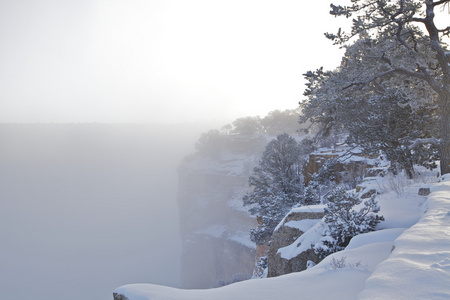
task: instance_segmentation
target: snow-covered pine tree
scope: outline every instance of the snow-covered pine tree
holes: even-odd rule
[[[319,204],[321,201],[321,188],[319,183],[316,179],[315,181],[315,177],[313,174],[312,181],[311,179],[306,187],[305,186],[304,193],[304,199],[303,201],[305,205],[310,205]]]
[[[441,174],[450,173],[450,53],[444,39],[450,35],[450,25],[446,24],[439,25],[435,18],[437,14],[445,14],[444,20],[449,20],[448,15],[450,11],[450,0],[431,0],[427,1],[413,0],[376,1],[368,0],[352,1],[350,6],[332,5],[330,13],[335,16],[353,17],[353,21],[350,33],[346,33],[340,29],[336,34],[326,34],[335,44],[346,45],[353,43],[354,37],[363,36],[375,36],[379,42],[382,38],[393,41],[392,47],[382,49],[370,56],[362,56],[354,52],[351,57],[362,57],[359,62],[361,66],[373,71],[371,76],[362,76],[356,75],[347,87],[355,87],[360,88],[364,86],[383,87],[383,84],[389,84],[393,76],[400,77],[408,81],[415,81],[420,86],[428,86],[435,94],[435,98],[424,98],[429,106],[437,105],[439,117],[436,123],[436,133],[429,138],[416,139],[411,148],[425,143],[436,145],[439,151]],[[369,66],[375,59],[378,63],[378,68],[374,69]],[[417,86],[413,85],[410,91],[415,91]],[[417,26],[421,26],[422,30]]]
[[[354,210],[354,207],[359,205],[362,201],[355,193],[346,191],[343,186],[338,186],[330,192],[327,198],[327,208],[325,208],[325,221],[327,228],[321,241],[314,246],[315,252],[321,257],[325,257],[330,254],[344,249],[353,237],[359,234],[373,231],[379,222],[384,220],[384,216],[379,216],[375,214],[380,210],[374,195],[364,203],[363,207],[358,210]]]
[[[251,230],[251,239],[258,244],[263,244],[269,239],[273,232],[273,230],[289,210],[296,204],[302,201],[303,189],[303,177],[302,172],[304,160],[304,154],[302,149],[294,138],[285,133],[279,135],[274,139],[268,143],[263,153],[258,166],[254,168],[253,173],[249,178],[249,186],[254,188],[252,191],[243,197],[244,205],[251,205],[250,212],[259,216],[261,221],[260,226]]]
[[[355,83],[373,78],[377,74],[388,70],[383,59],[379,58],[381,54],[389,52],[395,58],[398,64],[412,68],[416,67],[416,60],[412,59],[405,50],[398,46],[396,40],[386,33],[381,33],[375,38],[362,34],[359,40],[347,47],[341,66],[335,70],[326,72],[321,69],[315,71],[306,72],[305,77],[308,81],[305,92],[306,100],[300,103],[303,109],[303,115],[300,122],[310,121],[319,126],[318,139],[323,139],[329,135],[343,133],[348,134],[347,143],[361,146],[369,154],[374,154],[385,151],[392,164],[406,170],[411,178],[414,173],[413,164],[426,164],[435,158],[435,147],[421,144],[415,145],[416,140],[423,141],[432,139],[436,132],[435,127],[438,117],[438,106],[436,102],[437,96],[431,87],[417,78],[404,77],[396,73],[390,73],[382,80],[374,81],[365,85]],[[421,50],[425,53],[420,57],[420,61],[434,61],[425,39],[418,38],[416,48]],[[412,39],[412,33],[403,37]]]
[[[346,127],[349,132],[347,143],[359,145],[368,155],[378,155],[381,151],[386,154],[386,158],[391,162],[391,168],[395,171],[397,169],[404,170],[409,178],[413,178],[415,173],[413,165],[421,165],[431,169],[437,167],[435,162],[438,158],[437,148],[432,145],[422,145],[412,148],[411,146],[415,140],[430,137],[429,133],[431,132],[433,123],[436,122],[435,109],[425,106],[413,108],[404,95],[398,91],[392,91],[382,96],[369,98],[366,102],[366,107],[363,111],[358,111],[358,117],[354,119],[354,122],[346,122]]]

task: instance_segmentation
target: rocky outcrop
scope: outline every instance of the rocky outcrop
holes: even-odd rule
[[[304,172],[305,181],[305,185],[309,185],[308,184],[312,178],[312,174],[317,173],[324,164],[325,164],[326,160],[330,159],[334,159],[340,156],[338,154],[333,151],[332,152],[320,153],[313,153],[309,155],[309,159],[308,162],[305,167]]]
[[[324,214],[323,210],[325,206],[319,205],[321,206],[311,206],[295,208],[283,219],[274,231],[269,247],[268,254],[268,277],[273,277],[295,272],[306,270],[308,261],[316,263],[320,261],[311,248],[310,250],[310,245],[303,251],[293,257],[283,258],[279,250],[292,244],[297,241],[300,236],[310,229],[323,218]],[[297,247],[301,245],[298,243]]]
[[[180,217],[180,227],[183,250],[181,260],[181,288],[209,288],[252,277],[255,261],[255,244],[250,241],[250,228],[255,227],[256,221],[243,206],[242,197],[248,190],[248,177],[256,164],[267,142],[266,137],[256,136],[224,136],[219,147],[207,153],[198,153],[185,159],[178,170],[179,181],[178,198]]]
[[[304,169],[305,185],[307,185],[312,178],[312,174],[317,173],[327,160],[334,159],[338,159],[338,170],[345,173],[347,177],[355,179],[364,177],[369,170],[374,170],[372,172],[377,172],[374,168],[373,157],[366,156],[362,153],[343,148],[344,149],[328,149],[309,154],[309,160]]]

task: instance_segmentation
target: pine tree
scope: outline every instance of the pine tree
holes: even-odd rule
[[[393,76],[400,77],[408,81],[415,81],[419,86],[426,86],[434,92],[435,96],[432,102],[426,97],[429,106],[437,105],[439,117],[436,122],[436,135],[423,139],[418,139],[413,143],[412,148],[422,144],[431,144],[436,145],[439,151],[441,174],[450,173],[450,54],[443,39],[450,34],[450,26],[445,25],[441,29],[435,21],[436,13],[448,14],[450,6],[450,0],[430,0],[426,1],[412,0],[379,1],[363,0],[353,0],[350,6],[332,5],[330,13],[335,16],[353,17],[353,21],[350,34],[340,30],[335,34],[326,34],[335,44],[346,45],[352,42],[354,37],[363,36],[375,36],[379,39],[392,40],[393,47],[384,49],[372,56],[364,56],[360,64],[371,69],[367,62],[375,60],[379,62],[377,70],[372,68],[372,76],[355,76],[348,87],[378,86],[387,85]],[[416,91],[415,86],[409,91]],[[423,31],[417,27],[422,25]]]
[[[364,206],[358,211],[354,210],[354,206],[360,205],[362,201],[355,193],[347,192],[341,185],[330,192],[327,198],[328,202],[324,217],[327,228],[322,239],[321,243],[316,244],[314,249],[319,256],[324,257],[330,254],[344,249],[349,243],[351,238],[359,234],[373,231],[378,223],[384,220],[383,216],[374,215],[380,210],[374,195],[368,200],[364,202]]]
[[[352,45],[348,46],[341,66],[335,70],[326,72],[321,69],[306,73],[305,77],[308,81],[307,88],[304,94],[308,97],[301,105],[304,113],[300,120],[302,122],[310,121],[319,126],[318,139],[323,139],[329,135],[344,134],[348,135],[346,143],[360,146],[370,155],[377,154],[381,151],[385,152],[393,165],[405,170],[411,178],[414,174],[413,164],[423,164],[432,167],[431,161],[437,158],[434,145],[414,144],[418,141],[432,140],[433,136],[437,138],[435,127],[438,117],[437,95],[432,88],[418,79],[401,76],[395,73],[389,73],[384,80],[376,80],[364,85],[354,83],[362,81],[369,81],[377,74],[387,70],[384,60],[379,59],[381,53],[390,52],[392,56],[396,57],[396,62],[409,68],[415,68],[416,61],[409,57],[407,51],[397,46],[396,40],[385,33],[381,33],[375,38],[364,35]],[[425,49],[421,60],[432,62],[431,50],[426,52],[429,47],[424,39],[417,39],[417,49]]]
[[[414,108],[411,105],[402,93],[394,90],[390,94],[371,99],[366,102],[366,108],[362,111],[358,111],[358,117],[352,122],[347,122],[346,127],[349,133],[346,143],[360,145],[366,153],[370,155],[377,155],[381,151],[386,154],[386,158],[391,162],[391,168],[404,170],[409,178],[413,178],[415,173],[413,165],[422,165],[431,169],[436,167],[434,161],[438,159],[437,149],[432,145],[422,145],[412,148],[411,146],[415,140],[428,137],[436,118],[433,108],[426,107]]]
[[[296,204],[302,201],[303,189],[303,183],[302,168],[304,160],[304,154],[301,148],[294,138],[285,133],[278,136],[267,144],[258,166],[254,168],[253,174],[249,178],[249,186],[253,187],[253,191],[243,197],[244,205],[251,205],[250,212],[259,216],[261,221],[260,226],[251,230],[251,239],[258,244],[264,244],[272,234],[273,230],[289,210]]]

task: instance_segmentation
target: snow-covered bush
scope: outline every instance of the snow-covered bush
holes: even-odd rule
[[[333,270],[345,268],[347,265],[346,261],[346,257],[342,257],[339,259],[335,259],[337,258],[333,257],[330,262],[330,266]]]
[[[354,192],[347,192],[341,185],[331,191],[327,197],[328,202],[324,218],[327,228],[321,241],[314,246],[315,252],[321,257],[325,257],[332,253],[342,250],[348,245],[352,237],[362,233],[373,231],[378,223],[385,219],[375,214],[380,210],[373,194],[370,199],[364,202],[364,205],[358,211],[353,209],[356,206],[361,204],[362,200]]]
[[[359,261],[355,263],[347,263],[346,258],[345,256],[338,259],[334,257],[333,257],[330,262],[330,270],[345,269],[368,269],[362,265],[360,261]]]
[[[411,185],[411,182],[403,172],[399,172],[396,174],[391,173],[393,172],[388,172],[383,178],[379,178],[377,181],[379,188],[384,192],[394,191],[399,197],[405,194],[409,189]]]

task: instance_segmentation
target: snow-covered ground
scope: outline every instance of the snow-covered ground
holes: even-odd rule
[[[418,188],[423,184],[418,183],[407,186],[401,194],[387,190],[377,198],[381,207],[380,215],[384,216],[386,220],[378,225],[380,230],[354,237],[346,249],[331,255],[315,266],[305,271],[272,278],[250,280],[229,285],[224,287],[206,290],[185,290],[150,284],[133,284],[120,287],[115,292],[126,296],[129,300],[220,299],[309,299],[390,299],[450,299],[450,174],[445,174],[439,183],[428,184],[432,193],[427,197],[417,195]]]

